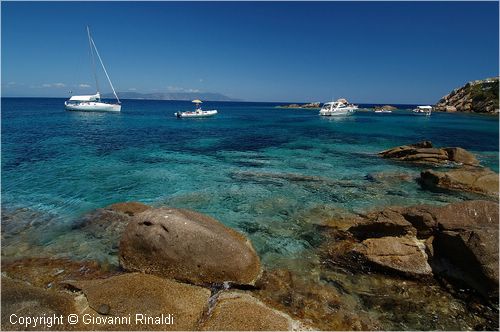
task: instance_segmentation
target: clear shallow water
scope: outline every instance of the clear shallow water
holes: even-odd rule
[[[4,215],[14,216],[20,227],[40,225],[36,233],[25,235],[27,242],[46,247],[61,256],[100,259],[107,251],[71,230],[71,225],[86,212],[120,201],[139,201],[149,204],[188,208],[208,214],[250,236],[265,265],[290,267],[302,258],[308,259],[309,251],[321,241],[313,225],[339,213],[358,212],[385,205],[408,205],[420,203],[440,204],[465,199],[460,196],[424,191],[413,180],[422,169],[381,159],[375,153],[387,148],[426,139],[438,146],[460,146],[477,154],[482,163],[498,172],[498,119],[486,116],[434,113],[431,118],[414,116],[403,110],[388,114],[361,112],[347,118],[331,119],[318,117],[316,110],[276,109],[275,104],[255,103],[204,103],[205,109],[217,108],[220,114],[210,119],[176,119],[172,114],[178,110],[193,108],[189,102],[154,101],[124,101],[122,114],[65,112],[62,99],[4,98],[2,102],[2,206]],[[5,248],[22,240],[12,237],[3,243]],[[23,254],[17,243],[16,254]]]

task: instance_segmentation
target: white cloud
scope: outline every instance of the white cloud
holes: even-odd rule
[[[83,83],[79,84],[79,87],[82,88],[90,88],[91,86],[90,85],[85,83]]]
[[[135,91],[138,89],[134,88],[129,88],[128,91]]]
[[[40,86],[43,88],[62,88],[66,87],[66,84],[62,83],[45,83]]]

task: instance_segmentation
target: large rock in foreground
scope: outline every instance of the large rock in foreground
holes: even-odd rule
[[[445,172],[441,172],[433,170],[426,170],[420,173],[420,183],[424,188],[433,189],[453,190],[471,192],[498,198],[499,178],[498,174],[487,168],[465,168],[463,169],[456,169]]]
[[[260,261],[249,240],[239,233],[225,226],[213,218],[188,210],[168,208],[148,209],[132,218],[126,229],[120,241],[120,265],[125,269],[131,271],[138,271],[198,284],[230,282],[237,284],[254,284],[260,274]]]
[[[281,331],[304,330],[304,326],[299,322],[284,313],[269,307],[251,295],[241,292],[234,291],[230,292],[225,292],[219,295],[218,299],[207,320],[202,324],[202,330],[215,331],[215,330],[234,331],[250,330],[251,331]]]
[[[44,330],[68,330],[72,329],[81,330],[83,325],[70,325],[66,319],[69,314],[73,314],[77,312],[72,297],[68,294],[53,291],[34,287],[23,282],[10,279],[2,276],[1,281],[2,298],[1,305],[1,330],[33,330],[37,331]],[[51,317],[55,316],[59,317],[63,315],[63,319],[54,320],[52,324],[36,323],[33,320],[34,317],[44,317],[42,316]],[[28,317],[32,318],[27,327],[23,325],[20,319]]]
[[[380,271],[413,277],[431,275],[430,266],[434,275],[443,276],[457,285],[474,289],[485,297],[497,302],[499,275],[498,265],[499,261],[499,206],[497,202],[482,200],[474,200],[439,206],[420,205],[408,207],[391,207],[361,215],[353,220],[353,225],[346,231],[337,227],[327,231],[332,239],[322,246],[322,255],[326,264],[337,265],[356,271],[371,271],[373,266]]]
[[[409,208],[412,222],[418,222],[425,219],[434,236],[432,243],[434,254],[433,266],[437,271],[462,282],[477,290],[486,297],[498,297],[499,269],[499,247],[498,243],[499,239],[499,205],[495,202],[478,200],[450,204],[443,207],[433,207]]]
[[[473,154],[459,147],[454,147],[438,148],[434,147],[430,141],[424,141],[417,143],[408,145],[404,145],[396,147],[380,152],[379,155],[386,158],[415,163],[419,164],[442,165],[452,162],[458,164],[476,166],[480,164]]]
[[[151,275],[136,273],[130,273],[103,279],[74,281],[68,283],[74,288],[79,290],[84,294],[86,299],[78,310],[93,317],[126,317],[131,316],[131,320],[123,322],[117,321],[106,325],[107,330],[197,330],[198,321],[202,318],[207,306],[210,295],[210,290],[196,286],[184,284]],[[163,320],[156,321],[147,319],[147,317],[163,317]]]

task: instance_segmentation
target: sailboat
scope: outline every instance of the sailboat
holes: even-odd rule
[[[65,106],[66,110],[73,111],[105,112],[121,112],[121,103],[117,95],[110,78],[104,65],[91,34],[88,25],[87,30],[89,42],[94,77],[96,82],[96,94],[92,95],[87,95],[71,96],[69,100],[65,101]],[[101,101],[101,96],[99,91],[99,87],[96,70],[94,50],[98,58],[110,85],[117,101],[116,103],[108,103]]]

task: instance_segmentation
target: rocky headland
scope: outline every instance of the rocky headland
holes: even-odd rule
[[[319,102],[311,102],[313,103],[299,104],[293,104],[277,106],[277,108],[283,108],[302,109],[317,109],[321,108],[321,103]]]
[[[390,111],[397,110],[397,108],[393,106],[389,105],[384,105],[382,106],[376,106],[373,108],[376,112],[378,110],[385,111]]]
[[[469,82],[463,86],[454,90],[449,94],[443,97],[434,107],[435,111],[454,112],[469,112],[491,114],[499,114],[499,78],[495,77],[491,78]]]

